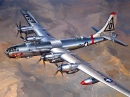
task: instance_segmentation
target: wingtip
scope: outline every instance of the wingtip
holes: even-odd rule
[[[128,47],[128,44],[123,45],[126,47]]]
[[[109,15],[116,15],[116,12],[113,12]]]
[[[19,10],[22,12],[26,12],[28,10],[24,9]]]

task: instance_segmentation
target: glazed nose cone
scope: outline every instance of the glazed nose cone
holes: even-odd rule
[[[4,52],[7,56],[8,58],[9,56],[9,52],[7,50]]]

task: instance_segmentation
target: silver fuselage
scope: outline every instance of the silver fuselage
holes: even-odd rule
[[[104,38],[100,37],[101,38],[94,38],[93,40],[90,38],[82,37],[78,37],[80,38],[72,38],[68,39],[56,40],[45,42],[37,42],[39,43],[30,42],[26,43],[13,46],[8,48],[5,53],[9,56],[7,57],[14,58],[19,58],[28,57],[41,55],[46,53],[50,53],[48,52],[53,48],[60,48],[58,47],[70,50],[73,50],[81,48],[87,46],[104,41]]]
[[[28,42],[10,47],[5,51],[6,55],[11,58],[19,58],[35,56],[41,55],[41,56],[52,52],[49,51],[53,48],[62,48],[70,50],[78,49],[83,47],[88,46],[93,44],[98,43],[105,40],[103,37],[94,38],[94,36],[92,35],[89,37],[88,38],[86,37],[73,38],[65,39],[58,40],[48,33],[46,29],[40,25],[40,23],[36,21],[36,20],[28,11],[25,10],[21,11],[23,15],[27,21],[29,25],[30,26],[22,27],[21,28],[21,33],[24,32],[26,34],[30,34],[26,32],[30,31],[34,32],[36,36],[32,37],[26,37]],[[49,55],[47,56],[46,56],[49,60]],[[50,54],[51,57],[51,55],[53,56],[54,54]]]

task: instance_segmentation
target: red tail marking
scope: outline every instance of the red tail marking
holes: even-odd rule
[[[92,34],[91,37],[92,43],[90,44],[94,44],[94,38]]]
[[[117,15],[115,14],[117,13],[113,12],[109,15]]]

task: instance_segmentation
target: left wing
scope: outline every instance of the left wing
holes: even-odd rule
[[[44,41],[55,40],[55,38],[51,35],[49,34],[45,28],[41,26],[39,22],[37,21],[36,20],[31,14],[29,11],[25,10],[21,10],[22,15],[23,15],[27,22],[30,26],[31,28],[32,26],[32,30],[35,32],[36,36],[42,37],[43,42]]]
[[[84,72],[85,73],[86,73],[91,76],[98,80],[99,81],[107,85],[120,92],[127,96],[130,96],[130,91],[126,89],[122,86],[116,82],[106,76],[100,72],[96,70],[91,66],[90,65],[90,64],[84,61],[75,55],[73,54],[69,51],[65,50],[61,48],[53,48],[51,51],[54,53],[59,53],[62,55],[60,56],[63,60],[67,61],[67,62],[72,64],[77,65],[77,69],[78,69]]]

